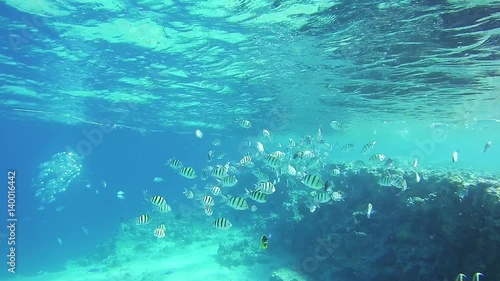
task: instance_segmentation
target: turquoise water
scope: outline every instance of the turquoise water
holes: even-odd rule
[[[1,47],[0,104],[2,136],[2,172],[17,171],[17,274],[2,270],[2,278],[33,280],[205,280],[244,278],[240,280],[285,280],[286,273],[308,280],[382,280],[403,278],[407,280],[453,280],[462,272],[472,279],[475,272],[484,272],[484,280],[498,280],[500,274],[494,265],[500,258],[496,252],[499,210],[495,202],[500,166],[500,124],[499,1],[212,1],[33,1],[6,0],[0,3]],[[221,187],[224,195],[246,197],[249,209],[237,211],[205,187],[220,185],[212,171],[229,163],[226,170],[239,181],[234,187]],[[245,196],[245,189],[256,189],[258,169],[277,187],[264,204],[256,202]],[[173,157],[196,171],[196,179],[187,179],[165,163]],[[332,190],[310,188],[302,182],[308,173],[335,184]],[[409,188],[382,187],[377,183],[385,176],[402,176]],[[162,195],[172,210],[162,215],[150,202],[150,195]],[[317,192],[332,196],[337,191],[344,199],[315,204]],[[214,229],[212,222],[218,218],[227,218],[234,226],[227,230]],[[216,200],[212,215],[208,216],[201,201],[208,194]],[[9,255],[8,230],[0,230],[1,250]],[[316,257],[315,247],[328,239],[328,257]],[[266,158],[277,151],[283,152],[277,167],[271,167]],[[160,239],[152,235],[159,224],[166,224],[166,236]],[[142,214],[151,215],[152,223],[137,226],[135,220]],[[262,234],[271,235],[269,249],[258,248]],[[143,268],[139,260],[155,259],[161,264]],[[178,262],[191,254],[201,258],[188,265]],[[253,166],[237,165],[245,155],[251,156]],[[373,150],[361,154],[363,145],[375,140]],[[296,151],[313,153],[297,162]],[[374,216],[367,218],[367,203],[373,204]],[[385,156],[383,161],[369,160],[376,152]],[[248,120],[252,127],[244,128],[237,120]],[[338,121],[345,129],[333,128],[331,121]],[[185,188],[194,192],[194,198],[185,197]],[[341,151],[346,144],[354,145],[351,152]],[[298,174],[288,171],[291,165]]]

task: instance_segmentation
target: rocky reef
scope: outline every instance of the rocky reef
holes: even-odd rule
[[[383,168],[356,167],[337,163],[342,173],[333,178],[336,190],[342,192],[346,197],[345,201],[323,204],[311,214],[304,204],[290,204],[286,209],[288,218],[297,218],[297,213],[306,214],[298,220],[291,220],[283,231],[287,234],[282,245],[301,257],[299,267],[303,273],[315,280],[350,280],[453,280],[458,273],[471,274],[480,271],[493,280],[500,280],[500,224],[500,183],[497,177],[490,175],[478,176],[466,171],[419,171],[421,179],[418,183],[414,171],[390,170]],[[377,181],[385,174],[400,174],[406,179],[408,188],[404,190],[393,187],[381,187]],[[303,201],[304,191],[298,191],[289,196],[291,201]],[[368,202],[372,204],[374,212],[369,218],[366,210]]]

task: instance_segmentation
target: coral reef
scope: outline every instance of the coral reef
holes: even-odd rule
[[[297,272],[289,268],[280,268],[272,273],[269,279],[269,281],[305,281],[309,280],[302,274],[303,273]]]
[[[222,265],[228,267],[243,265],[251,265],[259,261],[264,263],[263,249],[260,248],[260,244],[254,239],[247,238],[243,237],[239,237],[239,239],[227,240],[219,243],[219,247],[217,253],[217,262]]]

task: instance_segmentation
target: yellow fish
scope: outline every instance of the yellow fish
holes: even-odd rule
[[[263,249],[267,249],[268,245],[268,237],[266,235],[262,235],[261,240],[261,246]]]

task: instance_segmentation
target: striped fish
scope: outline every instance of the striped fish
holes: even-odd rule
[[[252,127],[251,122],[248,120],[242,119],[238,119],[234,122],[236,122],[243,128],[247,129]]]
[[[331,200],[331,196],[328,193],[324,192],[318,192],[314,197],[314,202],[317,203],[326,203],[330,201]]]
[[[180,170],[179,174],[186,178],[191,179],[193,179],[197,177],[196,173],[194,169],[190,167],[184,167]]]
[[[245,188],[246,193],[245,196],[247,196],[253,200],[260,203],[266,203],[266,194],[258,190],[252,191]]]
[[[223,167],[218,167],[212,170],[212,175],[217,178],[220,179],[221,179],[227,176],[227,172],[225,168]]]
[[[249,208],[249,207],[246,200],[240,197],[230,197],[227,202],[227,205],[231,207],[236,210],[245,210]]]
[[[258,191],[260,191],[265,194],[271,194],[275,192],[276,191],[274,183],[269,181],[265,181],[267,182],[262,182],[256,185],[257,188],[255,189]]]
[[[187,190],[185,187],[185,191],[183,193],[188,199],[192,199],[194,196],[193,192],[191,190]]]
[[[333,129],[341,131],[345,131],[345,129],[344,125],[337,121],[332,121],[330,124],[330,125]]]
[[[267,165],[272,168],[278,168],[280,165],[280,161],[276,156],[272,155],[269,155],[265,158],[264,163]]]
[[[167,213],[171,211],[171,207],[167,204],[161,206],[159,206],[158,209],[161,213]]]
[[[238,166],[245,166],[252,162],[252,158],[248,155],[246,155],[239,161]]]
[[[367,143],[362,147],[361,152],[361,154],[364,155],[370,152],[374,147],[376,143],[375,141],[372,141]]]
[[[207,206],[207,205],[211,206],[215,205],[213,198],[214,197],[212,197],[208,195],[201,197],[201,201],[202,205]]]
[[[155,195],[157,196],[152,196],[150,200],[150,202],[154,205],[159,207],[162,206],[166,205],[166,201],[163,196]]]
[[[213,212],[213,210],[211,206],[209,205],[205,205],[204,207],[204,211],[207,216],[212,216]]]
[[[350,153],[354,148],[354,144],[350,143],[349,143],[345,145],[341,148],[341,151],[344,153]]]
[[[382,185],[380,186],[388,187],[392,186],[392,180],[390,176],[384,176],[378,180],[378,184]]]
[[[238,182],[238,181],[235,176],[227,176],[220,180],[219,181],[223,187],[231,187],[235,186]]]
[[[232,227],[232,225],[228,219],[226,218],[217,218],[212,224],[215,228],[219,229],[224,230],[228,229]]]
[[[406,181],[403,177],[398,175],[394,175],[391,180],[391,185],[395,187],[404,191],[407,189],[407,185]]]
[[[211,187],[206,187],[204,188],[210,190],[213,195],[217,196],[221,195],[221,188],[217,186],[209,186]]]
[[[320,175],[314,174],[309,174],[305,175],[302,181],[302,183],[309,187],[317,190],[322,189],[325,187],[325,184],[322,179]]]
[[[151,218],[147,215],[143,215],[139,216],[136,220],[136,224],[140,225],[147,224],[151,222]]]
[[[173,158],[175,159],[169,159],[168,161],[168,165],[173,168],[175,169],[179,169],[183,167],[183,165],[181,161],[177,159]]]
[[[163,224],[161,225],[160,225],[156,228],[155,228],[154,232],[154,236],[160,239],[165,237],[166,236],[165,231],[165,225]]]
[[[387,157],[383,154],[378,153],[371,155],[369,159],[371,161],[379,161],[381,162],[385,160],[386,158]]]

